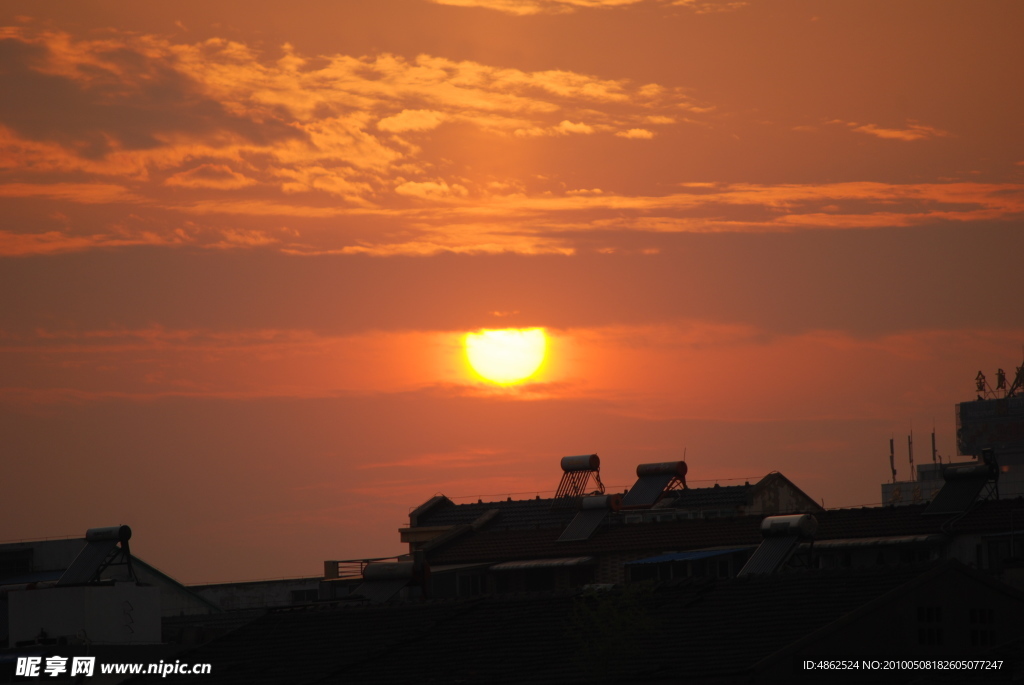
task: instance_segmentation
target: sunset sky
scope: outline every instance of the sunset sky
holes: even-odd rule
[[[954,454],[954,403],[974,398],[973,376],[1021,365],[1024,352],[1024,2],[720,0],[326,0],[141,3],[109,0],[79,3],[9,0],[0,5],[0,429],[3,472],[0,541],[83,534],[87,527],[129,524],[136,554],[184,583],[318,575],[323,560],[397,555],[409,510],[439,492],[462,502],[553,494],[562,455],[599,453],[604,482],[620,491],[632,484],[637,463],[687,458],[692,485],[734,484],[779,470],[827,508],[881,503],[880,484],[889,478],[888,440],[895,435],[900,478],[908,478],[906,435],[914,429],[917,462],[929,461],[932,425],[943,458]],[[462,347],[467,332],[508,328],[545,328],[548,358],[529,383],[497,387],[470,373]]]

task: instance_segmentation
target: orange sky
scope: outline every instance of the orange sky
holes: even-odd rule
[[[385,0],[369,3],[239,1],[150,6],[118,1],[52,4],[11,0],[0,7],[0,416],[7,492],[0,502],[0,540],[82,534],[87,527],[130,523],[139,555],[186,583],[317,574],[323,560],[395,554],[409,509],[437,493],[475,498],[552,492],[563,455],[598,452],[609,484],[627,487],[637,463],[689,457],[691,480],[754,479],[779,469],[827,507],[877,503],[888,472],[887,440],[914,430],[923,446],[934,422],[940,454],[953,453],[953,403],[973,397],[973,375],[1021,364],[1024,233],[1024,7],[1021,3],[653,0]],[[469,330],[543,326],[550,334],[550,358],[530,386],[503,390],[480,384],[466,369],[459,342]]]

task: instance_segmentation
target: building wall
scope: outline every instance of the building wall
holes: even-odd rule
[[[745,509],[744,513],[752,515],[773,515],[793,513],[813,513],[821,510],[820,505],[786,479],[779,474],[770,474],[755,488],[750,506]]]
[[[157,588],[141,586],[133,583],[118,583],[113,585],[64,587],[14,591],[9,593],[9,642],[13,645],[19,642],[35,640],[43,632],[50,638],[66,638],[81,642],[87,641],[94,644],[157,644],[161,642],[160,593]]]

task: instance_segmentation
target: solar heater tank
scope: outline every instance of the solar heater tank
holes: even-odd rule
[[[129,540],[132,534],[131,528],[125,524],[120,526],[105,527],[88,529],[85,536],[86,540],[90,542],[96,542],[106,540]]]
[[[407,562],[393,562],[369,563],[363,570],[363,579],[369,581],[412,579],[414,572],[414,562],[409,561]]]
[[[638,477],[643,477],[663,475],[674,475],[680,478],[684,478],[687,472],[687,464],[683,461],[678,461],[674,462],[667,462],[643,464],[638,465],[636,471]]]
[[[589,455],[569,456],[561,458],[561,466],[564,472],[585,471],[597,471],[600,467],[600,460],[597,454]]]
[[[596,509],[618,511],[621,504],[622,494],[612,494],[610,495],[596,495],[584,497],[581,501],[581,509],[586,510]]]
[[[965,480],[983,477],[998,477],[998,471],[987,464],[980,463],[960,466],[949,466],[943,469],[943,477],[945,481]]]
[[[768,537],[795,536],[803,538],[812,538],[816,531],[818,523],[816,518],[809,514],[793,514],[795,515],[772,516],[766,517],[761,524],[761,531],[763,536]]]

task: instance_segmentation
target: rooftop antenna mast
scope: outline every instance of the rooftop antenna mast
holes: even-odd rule
[[[890,453],[889,457],[893,483],[895,483],[897,474],[894,458],[894,439],[892,436],[890,439]]]
[[[914,477],[914,467],[913,444],[913,435],[912,430],[908,436],[908,451],[910,467],[911,475],[911,479],[915,478]]]

